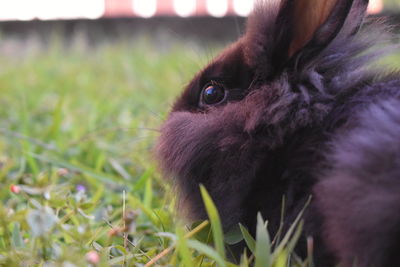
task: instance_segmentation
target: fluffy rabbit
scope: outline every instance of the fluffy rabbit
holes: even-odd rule
[[[203,220],[206,216],[199,191],[199,183],[206,187],[218,207],[225,231],[240,222],[254,231],[258,210],[269,223],[268,229],[273,237],[279,227],[283,196],[285,196],[285,226],[289,225],[304,206],[309,196],[313,198],[304,215],[305,229],[296,251],[304,256],[306,237],[313,237],[315,246],[315,259],[318,266],[354,266],[400,266],[400,119],[400,74],[372,70],[371,63],[382,56],[382,44],[385,40],[385,29],[372,23],[363,23],[368,0],[265,0],[258,3],[248,20],[246,32],[237,42],[231,45],[195,76],[175,103],[167,120],[163,126],[157,148],[157,156],[166,176],[173,176],[179,192],[180,210],[185,210],[186,217]]]

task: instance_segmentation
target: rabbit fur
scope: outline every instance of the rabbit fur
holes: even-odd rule
[[[312,200],[304,215],[304,230],[296,250],[299,255],[306,256],[306,239],[310,237],[314,240],[314,257],[317,266],[400,266],[400,257],[397,252],[400,247],[400,74],[373,66],[375,61],[393,50],[388,47],[390,35],[385,27],[378,23],[364,20],[368,0],[322,0],[318,6],[314,0],[292,0],[270,1],[258,1],[247,23],[246,31],[240,39],[226,49],[194,77],[177,100],[161,130],[161,135],[156,146],[156,155],[165,176],[172,177],[179,196],[179,209],[185,217],[195,220],[207,218],[199,190],[200,183],[205,186],[216,204],[226,232],[240,222],[254,233],[258,211],[269,223],[267,228],[273,237],[281,225],[282,198],[285,197],[284,215],[284,229],[288,228],[311,195]],[[225,96],[217,103],[204,103],[204,94],[218,91]]]

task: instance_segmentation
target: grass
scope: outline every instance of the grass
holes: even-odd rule
[[[206,191],[201,189],[211,220],[187,226],[177,218],[174,208],[174,194],[171,187],[157,172],[150,152],[157,134],[157,130],[174,98],[189,79],[218,49],[190,48],[194,44],[172,43],[165,48],[144,39],[106,43],[90,49],[79,42],[65,48],[56,38],[48,46],[37,49],[31,44],[0,53],[0,200],[0,266],[7,266],[233,266],[237,266],[229,260],[229,252],[224,244],[237,242],[244,238],[249,247],[240,262],[240,266],[299,266],[312,266],[311,258],[303,262],[291,253],[301,229],[300,216],[281,243],[271,243],[264,220],[259,215],[256,240],[242,226],[239,232],[224,236],[215,207]]]
[[[227,258],[218,215],[207,193],[204,189],[212,223],[204,222],[192,227],[177,219],[174,208],[174,195],[170,186],[157,172],[150,153],[160,125],[174,98],[189,79],[212,55],[212,49],[190,48],[191,44],[177,43],[162,49],[148,39],[104,43],[91,49],[78,42],[66,48],[56,37],[50,44],[37,48],[31,42],[7,50],[2,48],[0,55],[0,90],[1,94],[0,125],[0,266],[85,266],[89,265],[102,266],[166,266],[234,266]],[[249,251],[242,261],[242,266],[248,266],[254,258]],[[210,240],[211,228],[216,249]]]

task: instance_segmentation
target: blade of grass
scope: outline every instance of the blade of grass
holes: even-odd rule
[[[151,209],[153,197],[152,183],[152,179],[150,178],[148,179],[147,179],[145,187],[143,203],[147,208]]]
[[[244,239],[248,247],[253,254],[255,253],[255,245],[256,241],[254,239],[250,234],[246,228],[241,224],[239,224],[240,228],[241,231]]]
[[[140,177],[134,184],[133,187],[132,191],[135,192],[141,191],[146,184],[146,183],[149,178],[154,173],[154,169],[152,168],[148,168]]]
[[[269,234],[267,230],[266,225],[260,213],[258,213],[257,218],[256,242],[255,247],[255,267],[267,267],[271,266],[271,246]]]
[[[50,126],[49,126],[46,134],[44,135],[46,136],[45,140],[56,140],[62,123],[62,113],[64,101],[64,98],[61,97],[58,101],[54,110],[52,114],[52,122]]]
[[[210,196],[207,191],[203,185],[200,185],[201,194],[202,196],[207,213],[210,220],[212,230],[213,234],[214,243],[217,251],[220,256],[224,259],[226,258],[225,251],[224,241],[224,237],[221,223],[219,215],[216,207]]]
[[[79,166],[72,164],[60,159],[55,158],[51,158],[33,153],[29,153],[32,157],[36,159],[44,162],[51,163],[55,165],[64,167],[69,169],[87,174],[103,182],[113,186],[123,186],[121,179],[117,177],[107,174],[101,173],[101,174],[87,167]]]
[[[183,230],[179,227],[177,227],[176,231],[178,239],[177,240],[177,244],[176,246],[183,265],[187,267],[192,267],[193,265],[192,256],[188,246],[187,241],[184,236]]]
[[[196,240],[188,240],[187,242],[188,246],[194,249],[212,259],[216,262],[218,266],[222,267],[226,267],[227,266],[224,260],[224,258],[222,258],[218,251],[215,250],[211,247],[200,242]]]
[[[277,256],[280,252],[280,251],[284,249],[284,248],[288,243],[301,219],[303,215],[311,200],[311,195],[306,202],[304,206],[296,218],[287,232],[280,243],[274,251],[273,256],[273,257],[275,260]]]
[[[304,224],[304,222],[302,219],[298,224],[298,225],[295,232],[294,233],[289,242],[286,249],[289,254],[293,251],[298,241],[299,240],[302,233],[303,228]]]
[[[155,264],[158,260],[162,258],[171,252],[174,248],[174,246],[170,246],[162,251],[162,252],[158,254],[148,262],[145,265],[145,267],[149,267]],[[203,229],[209,225],[209,221],[205,221],[196,227],[191,231],[185,235],[185,238],[190,238],[195,235]]]

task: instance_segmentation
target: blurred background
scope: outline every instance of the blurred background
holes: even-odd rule
[[[0,0],[0,32],[7,37],[18,37],[24,39],[36,34],[38,38],[44,41],[51,35],[55,33],[68,39],[77,34],[89,41],[98,41],[102,39],[112,40],[146,34],[155,38],[159,34],[169,35],[172,39],[177,38],[197,37],[197,39],[205,38],[216,42],[234,39],[242,32],[244,19],[251,11],[255,1],[251,0],[83,0]],[[370,0],[369,14],[390,16],[390,20],[398,20],[400,9],[400,0]]]

